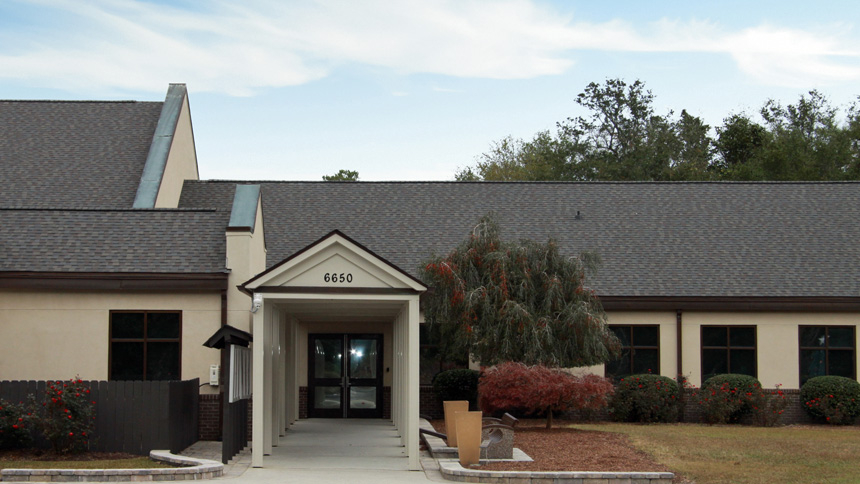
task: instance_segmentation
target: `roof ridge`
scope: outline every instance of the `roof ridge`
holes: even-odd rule
[[[793,181],[768,180],[758,181],[733,181],[723,180],[701,181],[549,181],[464,181],[442,180],[393,180],[342,182],[334,182],[318,180],[245,180],[212,179],[208,180],[186,180],[186,182],[197,183],[260,184],[356,184],[360,185],[373,184],[470,184],[499,185],[511,184],[516,185],[683,185],[687,184],[692,185],[814,185],[843,184],[847,185],[860,184],[860,180]]]
[[[215,208],[184,207],[180,208],[146,208],[142,209],[128,208],[83,207],[69,207],[57,208],[17,206],[19,207],[0,207],[0,211],[31,211],[54,212],[134,212],[138,213],[161,212],[165,213],[176,212],[218,212],[219,210]]]
[[[62,100],[40,99],[0,99],[0,102],[11,103],[159,103],[163,101],[150,101],[128,100]]]

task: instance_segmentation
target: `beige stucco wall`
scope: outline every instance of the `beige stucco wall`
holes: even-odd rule
[[[226,265],[231,271],[228,278],[228,288],[227,292],[228,306],[227,320],[229,324],[242,330],[251,332],[251,325],[252,317],[250,312],[251,298],[237,287],[266,269],[266,250],[263,223],[262,202],[259,198],[254,232],[244,231],[226,231],[226,246],[227,258]]]
[[[166,164],[155,203],[155,208],[177,208],[184,180],[197,180],[199,176],[188,97],[186,96],[183,101],[174,135],[172,141]]]
[[[779,384],[788,389],[799,389],[799,325],[845,325],[856,326],[860,319],[860,314],[854,313],[756,312],[735,313],[731,312],[684,312],[683,317],[683,347],[684,373],[690,377],[690,382],[697,386],[701,385],[701,325],[755,325],[757,333],[757,358],[758,378],[764,387],[772,387]]]
[[[0,380],[19,380],[67,379],[79,375],[82,379],[103,380],[108,378],[109,310],[182,310],[182,346],[181,379],[201,378],[201,383],[208,382],[208,369],[211,364],[219,364],[220,352],[201,346],[220,326],[220,294],[145,294],[77,292],[19,291],[0,291]],[[208,392],[210,387],[204,386],[201,391]]]
[[[298,386],[308,386],[308,335],[319,333],[346,333],[383,334],[383,386],[390,386],[392,382],[392,354],[393,350],[392,341],[392,322],[384,323],[359,322],[343,323],[307,323],[299,322],[298,327]]]
[[[852,313],[755,312],[682,312],[682,343],[683,373],[694,386],[701,386],[701,325],[726,325],[755,326],[757,334],[757,360],[758,378],[764,387],[773,387],[778,384],[787,389],[799,389],[799,325],[839,325],[856,326],[860,320],[860,314]],[[660,374],[672,378],[677,376],[677,328],[675,312],[642,311],[607,311],[608,324],[633,325],[660,325]],[[604,375],[604,364],[578,369],[577,373],[589,372],[600,375]],[[860,357],[856,364],[860,367]],[[854,354],[860,356],[860,352]]]

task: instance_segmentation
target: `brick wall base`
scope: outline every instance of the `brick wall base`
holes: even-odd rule
[[[304,386],[299,388],[299,419],[304,419],[308,418],[308,387]]]
[[[382,419],[391,419],[391,387],[383,387],[383,394],[382,398],[383,412]]]
[[[199,430],[198,435],[199,440],[205,440],[212,441],[221,440],[221,428],[222,426],[220,408],[221,394],[199,394],[198,426]]]
[[[419,414],[435,419],[439,419],[444,418],[443,407],[441,400],[433,390],[432,386],[428,385],[421,385],[419,392]]]
[[[200,395],[199,406],[199,440],[221,440],[221,427],[219,407],[220,403],[220,394],[213,394]],[[799,390],[783,390],[788,402],[781,418],[778,424],[783,425],[819,423],[810,418],[803,409]],[[440,419],[444,417],[442,402],[429,385],[421,385],[420,390],[420,404],[419,411],[421,415],[434,419]],[[691,397],[693,392],[689,391],[687,397],[687,403],[682,421],[689,423],[702,423],[701,407]],[[598,412],[586,414],[574,412],[569,412],[556,417],[574,420],[601,421],[610,421],[610,416],[606,410]],[[307,387],[300,387],[299,400],[299,418],[303,419],[308,418],[307,397]],[[391,387],[383,387],[383,418],[391,419]],[[247,432],[250,441],[252,432],[252,402],[248,399],[248,411]],[[856,425],[860,425],[859,418]]]

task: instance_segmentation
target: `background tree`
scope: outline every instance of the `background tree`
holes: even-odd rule
[[[325,181],[352,181],[350,182],[358,181],[359,177],[359,173],[356,171],[341,169],[336,174],[332,175],[325,175],[321,178]]]
[[[757,165],[757,161],[769,135],[768,131],[762,126],[752,121],[747,114],[734,114],[724,119],[723,126],[716,128],[717,138],[715,145],[717,156],[711,167],[716,173],[718,178],[740,180],[751,180],[763,178],[763,174]]]
[[[508,137],[494,144],[490,151],[480,156],[475,166],[463,169],[456,174],[456,180],[551,180],[562,181],[585,180],[650,180],[707,179],[712,175],[708,170],[713,141],[708,136],[710,127],[684,110],[676,121],[671,111],[662,116],[655,113],[653,106],[654,96],[639,79],[630,85],[620,79],[609,79],[604,84],[590,83],[574,102],[586,109],[586,115],[568,119],[559,124],[556,136],[547,131],[539,132],[531,141],[518,140]]]
[[[645,181],[682,180],[860,180],[860,112],[856,103],[850,106],[844,119],[821,92],[811,91],[795,103],[785,106],[774,100],[766,101],[755,119],[746,113],[729,115],[714,131],[716,138],[711,135],[711,127],[684,109],[677,118],[671,110],[662,115],[654,111],[654,96],[639,79],[630,84],[620,79],[609,79],[602,84],[590,83],[574,100],[586,113],[557,124],[557,133],[540,132],[531,140],[516,140],[508,136],[479,157],[475,165],[461,170],[456,175],[456,180],[548,180],[559,181],[582,180],[640,180]]]
[[[765,180],[843,180],[849,178],[849,174],[855,171],[853,166],[856,162],[856,156],[852,157],[851,144],[848,127],[842,127],[838,121],[837,109],[833,108],[825,97],[816,91],[810,91],[808,96],[801,96],[796,104],[783,107],[780,103],[772,100],[767,102],[761,110],[761,115],[770,131],[770,138],[761,153],[761,164]]]
[[[571,257],[560,254],[557,244],[551,240],[543,244],[527,240],[516,243],[501,241],[498,224],[491,214],[482,218],[471,234],[446,256],[430,258],[420,269],[422,279],[433,288],[424,312],[429,323],[440,325],[453,352],[468,351],[474,359],[486,366],[511,361],[555,367],[576,367],[603,363],[619,348],[619,342],[606,326],[606,316],[595,293],[584,285],[586,273],[596,268],[596,257],[589,254]]]
[[[536,134],[533,140],[526,141],[508,136],[500,141],[493,143],[489,152],[481,154],[474,167],[468,167],[458,172],[454,177],[459,181],[476,181],[481,180],[506,181],[575,180],[574,174],[569,172],[570,145],[565,140],[553,137],[549,131],[543,131]]]

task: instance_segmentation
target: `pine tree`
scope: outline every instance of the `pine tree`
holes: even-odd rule
[[[595,255],[586,252],[575,258],[560,254],[556,241],[550,240],[544,245],[527,239],[516,243],[502,241],[495,217],[491,214],[482,218],[471,234],[446,256],[430,258],[421,269],[422,279],[432,287],[425,309],[425,315],[430,324],[440,324],[450,352],[455,353],[469,352],[474,359],[487,366],[509,361],[557,367],[576,367],[604,363],[617,350],[619,343],[607,327],[605,314],[595,292],[584,285],[586,274],[594,271],[599,261]]]

